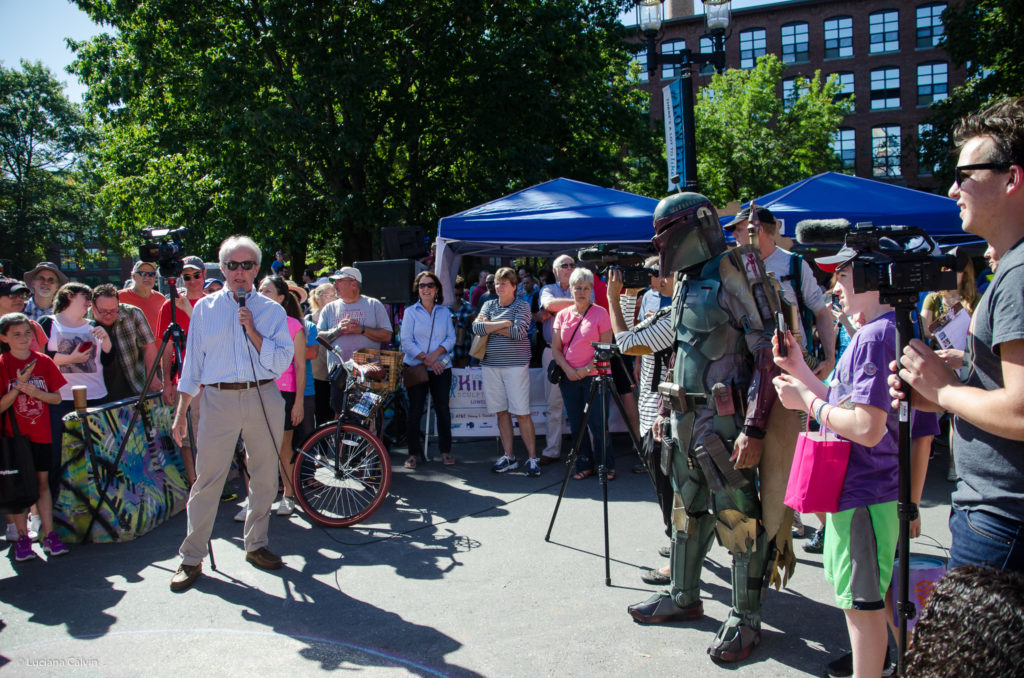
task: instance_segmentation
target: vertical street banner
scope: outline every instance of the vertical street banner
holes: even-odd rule
[[[684,127],[681,79],[676,78],[663,88],[664,119],[667,165],[667,185],[670,192],[676,190],[677,186],[672,180],[674,176],[679,176],[679,185],[686,186],[685,132]]]

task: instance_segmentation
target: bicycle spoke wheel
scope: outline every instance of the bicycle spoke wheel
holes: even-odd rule
[[[293,478],[297,502],[315,523],[329,527],[344,527],[361,522],[377,510],[387,496],[391,478],[390,462],[383,444],[378,438],[363,428],[347,424],[342,425],[340,435],[336,423],[330,423],[315,431],[304,443],[295,462]]]

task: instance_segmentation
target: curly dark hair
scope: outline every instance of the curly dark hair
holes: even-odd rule
[[[981,136],[990,137],[996,149],[995,157],[988,158],[987,162],[1005,162],[1024,166],[1024,96],[1015,98],[1001,98],[959,121],[954,131],[955,148],[958,153],[970,139]]]
[[[432,271],[421,271],[415,278],[413,285],[413,298],[418,300],[418,285],[424,278],[428,278],[435,286],[436,294],[434,304],[443,305],[443,292],[439,278]]]
[[[905,677],[910,678],[961,678],[965,676],[997,676],[1004,677],[1024,675],[1024,573],[970,565],[952,569],[938,582],[927,605],[915,627],[914,639],[907,652]]]

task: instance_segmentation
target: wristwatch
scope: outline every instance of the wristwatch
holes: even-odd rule
[[[760,439],[765,439],[766,432],[761,428],[745,424],[742,427],[741,432],[749,438]]]

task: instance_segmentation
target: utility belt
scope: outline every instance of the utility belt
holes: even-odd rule
[[[673,411],[683,413],[702,409],[710,403],[714,406],[717,416],[733,416],[736,412],[735,401],[732,390],[729,386],[721,383],[715,384],[710,397],[706,394],[688,394],[683,386],[670,382],[662,382],[658,387],[658,392],[666,406]]]

